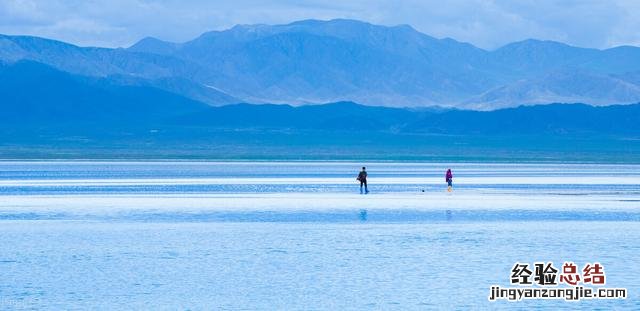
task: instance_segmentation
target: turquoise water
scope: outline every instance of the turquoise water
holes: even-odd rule
[[[444,192],[441,183],[444,164],[414,164],[370,163],[372,195],[360,196],[352,183],[358,163],[85,163],[55,162],[25,163],[5,162],[0,164],[0,309],[127,309],[334,310],[353,309],[390,310],[547,309],[640,309],[640,285],[635,278],[640,272],[636,258],[640,252],[639,168],[635,166],[579,165],[506,165],[458,164],[454,169],[456,186],[453,194]],[[630,296],[625,300],[488,302],[490,285],[509,286],[510,269],[515,262],[553,261],[557,268],[565,260],[581,264],[598,261],[605,267],[608,287],[626,287]]]

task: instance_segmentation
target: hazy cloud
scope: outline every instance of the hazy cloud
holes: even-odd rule
[[[206,31],[226,29],[236,24],[275,23],[285,23],[302,19],[352,18],[385,25],[408,24],[425,33],[437,37],[449,37],[485,48],[492,49],[510,42],[531,38],[555,40],[578,46],[604,48],[620,45],[640,45],[640,1],[630,0],[589,1],[561,0],[454,0],[444,1],[404,0],[353,0],[349,1],[287,0],[266,1],[250,0],[218,1],[194,0],[0,0],[0,33],[36,35],[58,39],[82,45],[110,46],[127,46],[146,36],[152,36],[171,41],[187,41]]]

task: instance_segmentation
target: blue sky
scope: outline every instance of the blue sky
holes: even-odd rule
[[[206,31],[226,29],[236,24],[280,24],[302,19],[351,18],[384,25],[408,24],[420,31],[439,38],[449,37],[488,49],[493,49],[510,42],[531,38],[553,40],[584,47],[606,48],[621,45],[640,45],[640,0],[583,1],[571,0],[560,1],[544,0],[450,0],[446,1],[414,0],[354,0],[332,1],[308,0],[285,0],[269,1],[247,0],[218,1],[212,0],[0,0],[0,33],[37,35],[71,42],[76,44],[113,47],[128,46],[147,35],[178,42],[191,39]]]

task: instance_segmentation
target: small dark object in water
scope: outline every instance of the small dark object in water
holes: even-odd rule
[[[452,216],[452,211],[450,210],[446,210],[446,218],[447,220],[451,220]]]
[[[425,192],[425,190],[423,189],[420,191]]]
[[[360,221],[367,221],[367,210],[363,209],[361,211],[360,209],[359,217]]]

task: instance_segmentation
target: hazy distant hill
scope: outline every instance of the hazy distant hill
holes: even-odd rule
[[[70,74],[36,62],[21,61],[13,64],[0,66],[0,138],[0,158],[169,158],[336,159],[421,159],[442,161],[448,159],[513,161],[518,160],[551,160],[608,161],[637,162],[640,147],[640,104],[599,107],[580,104],[558,104],[480,111],[434,108],[396,108],[359,105],[351,102],[303,106],[238,104],[215,107],[137,81],[131,85],[123,76],[92,77]]]
[[[497,110],[488,112],[467,110],[439,110],[427,109],[419,110],[364,106],[349,102],[342,102],[324,105],[311,105],[296,107],[285,105],[250,105],[244,104],[210,108],[206,111],[186,115],[177,119],[176,124],[190,126],[235,129],[273,129],[297,131],[303,130],[338,131],[359,133],[378,132],[417,134],[425,134],[507,136],[586,135],[604,136],[609,135],[635,137],[640,134],[640,104],[597,107],[581,104],[555,104],[539,106],[526,106]]]
[[[83,48],[57,41],[34,37],[20,36],[0,36],[0,63],[10,64],[22,60],[38,62],[75,75],[79,75],[120,80],[123,84],[140,85],[151,85],[162,88],[168,91],[179,93],[191,98],[213,104],[225,104],[241,102],[240,100],[222,92],[215,88],[195,81],[191,77],[192,73],[198,71],[198,66],[179,59],[154,54],[129,52],[123,49],[89,48]]]
[[[70,74],[36,62],[22,61],[13,64],[0,66],[0,118],[1,128],[53,129],[70,126],[84,134],[108,132],[114,128],[124,129],[137,128],[158,129],[180,127],[188,134],[189,129],[200,128],[242,130],[277,130],[296,131],[313,130],[329,132],[378,132],[419,134],[486,135],[494,136],[507,135],[524,135],[543,136],[550,133],[555,134],[636,135],[640,133],[640,104],[632,105],[597,107],[580,104],[558,104],[495,110],[487,112],[451,109],[422,108],[406,109],[361,105],[350,102],[340,102],[322,105],[310,105],[298,106],[265,104],[261,105],[241,104],[215,107],[148,85],[130,85],[114,77],[97,78]],[[54,131],[49,131],[53,136],[58,134]]]
[[[72,125],[83,132],[92,133],[103,131],[108,131],[109,127],[128,128],[135,127],[140,124],[154,124],[175,117],[209,108],[208,105],[150,86],[140,86],[124,85],[113,79],[87,77],[66,73],[36,62],[20,61],[10,65],[0,65],[0,122],[3,129],[10,129],[16,127],[33,129]]]
[[[406,25],[391,27],[379,26],[352,20],[337,20],[327,21],[307,20],[284,25],[239,25],[228,30],[208,32],[193,40],[182,43],[165,42],[154,38],[146,38],[127,49],[83,48],[57,41],[25,36],[0,36],[0,61],[7,63],[23,60],[37,61],[73,74],[97,77],[117,77],[134,85],[148,85],[213,105],[244,102],[259,103],[286,103],[295,104],[352,101],[369,105],[400,107],[404,106],[421,107],[436,105],[483,109],[492,109],[529,104],[560,102],[579,102],[598,105],[640,102],[640,86],[637,74],[640,70],[640,48],[627,46],[604,50],[588,49],[569,46],[558,42],[530,40],[509,44],[494,51],[488,51],[450,39],[437,39],[421,33]]]
[[[616,76],[596,73],[579,69],[565,69],[545,73],[540,75],[522,79],[507,85],[497,87],[464,102],[461,106],[473,109],[488,110],[514,106],[513,103],[534,104],[545,104],[553,102],[574,103],[589,103],[593,105],[610,105],[614,103],[634,103],[638,101],[638,94],[640,94],[640,84],[636,84],[631,76]]]

